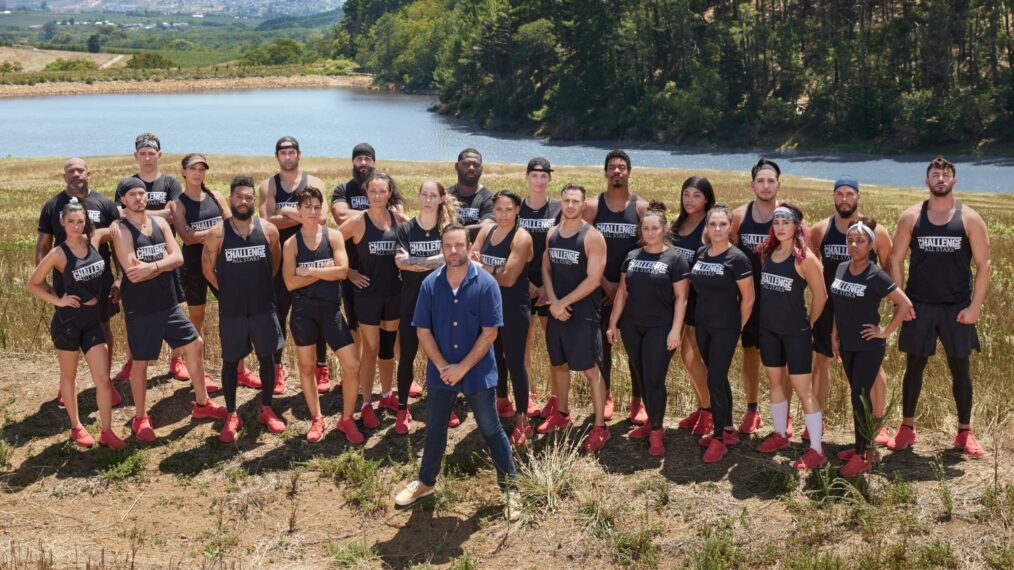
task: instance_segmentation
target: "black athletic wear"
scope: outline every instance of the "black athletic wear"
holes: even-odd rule
[[[754,249],[767,239],[773,220],[762,223],[754,221],[752,209],[755,203],[750,202],[738,229],[739,247],[751,262],[754,276],[755,298],[759,301],[754,303],[752,314],[743,330],[742,343],[743,348],[759,347],[760,329],[760,313],[761,303],[759,302],[761,291],[760,281],[761,277],[761,265],[760,258]]]
[[[150,182],[144,180],[139,173],[135,173],[132,177],[142,181],[145,185],[147,194],[146,210],[162,210],[168,207],[169,203],[176,199],[183,193],[183,189],[179,180],[174,177],[165,174],[161,174],[154,180]],[[121,181],[117,186],[115,193],[116,202],[121,202],[124,194],[128,190]]]
[[[345,183],[336,186],[332,194],[330,202],[333,205],[340,200],[345,202],[351,211],[362,211],[368,209],[369,201],[359,181],[351,179]],[[347,286],[342,288],[344,307],[348,325],[352,331],[358,328],[358,319],[355,312],[355,304],[353,287]],[[350,240],[345,240],[345,246],[350,269],[358,269],[359,265],[355,244]]]
[[[203,274],[201,258],[203,250],[203,244],[182,245],[182,251],[184,262],[180,270],[180,274],[185,300],[188,306],[198,306],[206,304],[209,286]],[[222,210],[214,196],[209,193],[202,193],[201,200],[194,200],[184,193],[178,197],[184,208],[185,221],[191,230],[196,232],[209,230],[222,221]],[[218,292],[212,291],[217,296]]]
[[[778,333],[762,326],[760,330],[759,347],[761,359],[763,366],[778,368],[787,366],[790,375],[808,374],[812,372],[812,341],[810,333]]]
[[[733,426],[733,398],[728,376],[728,372],[740,338],[740,330],[736,328],[713,328],[704,320],[699,319],[695,329],[695,337],[703,360],[707,369],[707,379],[714,425],[713,436],[720,438],[725,427]],[[736,314],[738,319],[739,312],[737,304]]]
[[[804,295],[807,282],[796,269],[796,256],[792,253],[780,262],[776,262],[769,254],[762,264],[760,306],[760,331],[759,346],[764,367],[779,367],[788,365],[790,375],[807,374],[812,371],[812,337]]]
[[[124,278],[121,285],[124,310],[129,315],[135,313],[149,313],[166,310],[179,304],[175,282],[174,271],[162,271],[150,279],[136,283]],[[131,235],[135,255],[139,262],[156,263],[166,258],[166,238],[159,224],[152,219],[150,221],[152,232],[150,236],[143,233],[128,220],[120,220],[121,228],[128,230]]]
[[[837,229],[835,222],[836,216],[831,216],[828,221],[827,229],[822,238],[818,253],[823,265],[823,274],[825,286],[829,293],[840,263],[851,261],[847,250],[846,235]],[[831,338],[834,319],[834,299],[830,294],[825,306],[813,327],[813,350],[828,357],[833,357]],[[872,247],[869,254],[871,262],[876,263],[879,258]]]
[[[938,338],[946,355],[950,357],[968,358],[973,350],[980,351],[980,343],[975,325],[962,324],[957,322],[958,313],[970,305],[969,301],[961,304],[945,305],[913,302],[916,318],[902,323],[899,339],[899,350],[911,355],[931,356],[935,353]]]
[[[292,291],[293,302],[290,323],[294,343],[298,346],[316,345],[320,340],[325,340],[332,350],[337,350],[354,342],[349,329],[341,310],[342,286],[340,281],[318,280],[311,284]],[[297,267],[324,267],[333,266],[333,252],[329,240],[329,230],[326,226],[321,228],[320,242],[316,248],[311,250],[304,241],[302,231],[295,235],[297,253],[296,258]]]
[[[850,270],[851,261],[844,261],[838,265],[829,292],[837,309],[834,316],[837,326],[841,350],[853,352],[884,349],[886,342],[882,339],[862,339],[862,328],[868,324],[880,324],[879,308],[882,300],[898,287],[879,266],[871,263],[859,275],[853,275]]]
[[[528,374],[525,364],[525,351],[531,314],[531,300],[528,293],[529,281],[527,274],[523,268],[515,284],[510,287],[500,287],[502,303],[503,324],[495,341],[494,354],[497,363],[498,373],[497,395],[502,398],[507,396],[509,373],[516,405],[520,408],[527,405],[530,391]],[[492,244],[495,228],[489,231],[479,253],[483,264],[495,267],[504,267],[509,257],[513,241],[518,231],[517,227],[504,236],[498,244]]]
[[[397,379],[399,406],[407,406],[408,395],[414,375],[414,365],[419,345],[416,328],[411,324],[422,281],[433,271],[418,272],[414,271],[405,271],[401,274],[402,288],[400,298],[401,303],[399,329],[400,345],[400,353],[397,372]],[[435,227],[428,230],[421,227],[416,217],[399,225],[397,232],[397,245],[412,257],[427,258],[441,253],[441,244],[440,233]]]
[[[602,293],[601,288],[596,288],[590,295],[571,305],[571,317],[566,321],[559,321],[550,315],[547,325],[546,338],[548,352],[552,366],[568,364],[571,370],[586,370],[602,363],[602,340],[599,330],[601,319]],[[584,241],[590,227],[588,223],[583,223],[581,229],[571,236],[563,237],[558,230],[549,238],[547,244],[553,289],[557,299],[561,299],[574,290],[587,276],[588,259],[585,250]]]
[[[491,190],[481,184],[474,194],[464,197],[460,192],[457,184],[447,189],[447,193],[456,200],[455,215],[457,222],[466,226],[476,224],[485,219],[493,220],[493,194]]]
[[[684,258],[688,264],[692,264],[697,251],[703,244],[703,235],[705,227],[705,219],[702,218],[695,228],[688,235],[680,235],[677,230],[671,237],[671,241],[676,249]],[[695,320],[696,293],[691,286],[688,297],[685,321],[685,326],[694,326]]]
[[[55,348],[59,350],[87,353],[92,347],[106,343],[105,336],[101,325],[103,321],[99,305],[85,305],[78,308],[64,307],[56,307],[51,323],[51,337]]]
[[[276,311],[283,335],[287,332],[285,326],[293,299],[284,282],[283,273],[279,271],[274,277],[274,294]],[[296,194],[306,187],[308,178],[307,173],[302,173],[299,183],[291,192],[285,191],[282,185],[280,173],[273,177],[275,192],[275,205],[276,211],[285,207],[297,208]],[[301,224],[296,224],[287,228],[279,228],[279,241],[282,245],[291,237],[300,231]],[[275,357],[276,362],[281,362],[283,355],[279,352]]]
[[[321,229],[320,241],[316,248],[311,250],[304,240],[302,232],[295,233],[296,245],[296,262],[297,268],[311,268],[334,267],[333,251],[329,239],[329,228],[324,225]],[[339,304],[342,297],[342,285],[340,281],[317,280],[309,285],[290,291],[294,299],[304,298],[330,302]]]
[[[220,315],[219,323],[219,334],[223,361],[230,362],[238,362],[242,360],[253,351],[259,358],[266,357],[273,359],[273,355],[283,350],[285,346],[285,339],[275,311],[241,316]],[[267,389],[266,383],[262,389]]]
[[[695,309],[697,325],[715,329],[731,329],[740,330],[741,326],[739,280],[752,275],[752,269],[749,259],[738,247],[731,245],[727,250],[715,256],[708,255],[709,246],[702,246],[697,252],[690,274],[691,284],[697,296]]]
[[[561,207],[558,201],[548,197],[546,203],[538,209],[531,208],[528,204],[528,199],[523,200],[520,207],[518,222],[519,227],[523,228],[532,236],[533,244],[533,258],[528,267],[528,280],[537,287],[541,287],[543,282],[541,273],[543,256],[546,248],[546,240],[549,230],[560,222]]]
[[[87,252],[84,258],[77,258],[65,241],[59,245],[65,255],[66,261],[62,275],[65,294],[77,296],[82,305],[99,298],[102,293],[104,277],[106,270],[106,262],[89,241],[87,245]]]
[[[368,213],[363,215],[365,227],[363,235],[356,245],[360,265],[358,271],[369,279],[369,283],[364,289],[354,286],[357,317],[362,324],[379,326],[381,322],[398,319],[401,309],[400,299],[401,283],[398,270],[394,260],[397,249],[397,238],[398,226],[394,213],[386,212],[390,219],[389,229],[382,230],[375,226]]]
[[[853,409],[855,446],[856,453],[864,453],[868,443],[863,431],[868,422],[866,415],[866,406],[870,405],[870,392],[881,367],[885,352],[885,346],[859,351],[841,350],[840,354],[844,370],[851,386],[851,402]]]
[[[163,340],[173,349],[179,348],[199,339],[199,334],[177,303],[170,307],[149,312],[135,312],[125,309],[125,321],[128,345],[134,360],[143,361],[158,360],[161,348]],[[171,276],[171,271],[163,274]],[[172,287],[172,281],[167,282]]]
[[[952,381],[952,392],[955,402],[959,424],[970,424],[973,400],[973,391],[970,373],[970,358],[947,355],[947,362]],[[924,371],[930,356],[909,353],[907,359],[906,369],[903,381],[903,417],[908,418],[915,417],[917,403],[921,391]]]

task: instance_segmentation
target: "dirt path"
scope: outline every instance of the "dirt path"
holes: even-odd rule
[[[115,65],[121,61],[126,58],[126,55],[121,54],[117,55],[108,61],[102,64],[98,69],[106,69],[111,67]]]

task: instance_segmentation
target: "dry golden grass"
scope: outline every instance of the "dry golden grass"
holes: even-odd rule
[[[124,65],[128,59],[117,54],[100,53],[96,54],[84,52],[52,50],[41,50],[32,48],[24,49],[17,49],[9,47],[0,47],[0,61],[16,61],[21,63],[25,72],[41,71],[49,64],[59,59],[70,60],[84,59],[92,61],[100,67],[111,61],[116,60],[116,64]]]

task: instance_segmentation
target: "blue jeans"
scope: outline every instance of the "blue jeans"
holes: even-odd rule
[[[491,387],[472,394],[465,395],[483,437],[490,451],[496,468],[498,484],[502,490],[506,490],[509,478],[512,482],[516,475],[510,443],[498,416],[495,404],[495,388]],[[448,424],[458,392],[449,390],[431,389],[428,393],[426,402],[427,418],[423,456],[419,473],[419,481],[428,486],[435,485],[446,449]]]

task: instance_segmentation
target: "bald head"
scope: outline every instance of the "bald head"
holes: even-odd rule
[[[67,191],[78,193],[87,192],[89,185],[89,180],[90,172],[86,163],[83,159],[75,157],[68,160],[64,166],[64,176]]]

